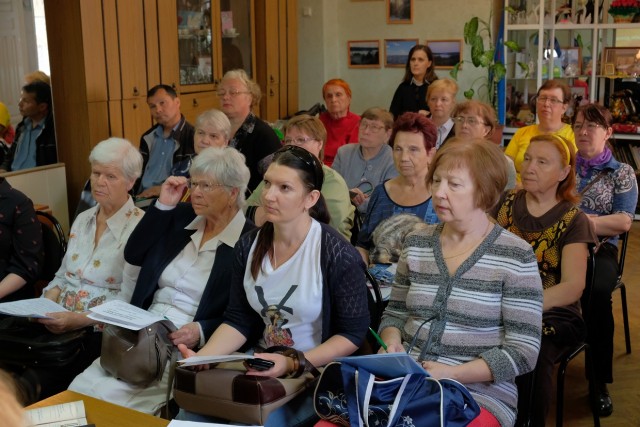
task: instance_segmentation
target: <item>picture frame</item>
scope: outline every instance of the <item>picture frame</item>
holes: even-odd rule
[[[455,65],[461,62],[463,58],[463,43],[462,39],[453,39],[449,40],[439,40],[425,41],[426,45],[430,48],[433,54],[435,66],[435,69],[453,69]]]
[[[615,64],[611,63],[604,63],[603,66],[603,75],[608,76],[613,76],[616,74],[615,71]]]
[[[635,57],[640,48],[640,47],[605,47],[603,53],[603,75],[618,75],[623,76],[628,75],[628,71],[635,65]],[[607,70],[607,67],[611,63],[613,66],[613,73],[610,66]]]
[[[380,40],[354,40],[352,41],[348,41],[348,68],[380,68]]]
[[[386,0],[386,6],[387,24],[412,24],[413,20],[413,0]]]
[[[419,43],[419,39],[384,39],[385,51],[385,55],[384,66],[394,68],[403,68],[405,67],[410,49]]]
[[[562,47],[561,50],[562,53],[560,59],[562,66],[566,72],[568,65],[573,65],[575,73],[571,75],[565,73],[565,77],[572,77],[582,75],[582,62],[581,47]]]

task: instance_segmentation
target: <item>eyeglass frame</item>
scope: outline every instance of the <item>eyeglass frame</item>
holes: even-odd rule
[[[568,104],[568,101],[562,100],[557,99],[559,98],[546,97],[548,96],[541,97],[536,95],[535,98],[535,102],[544,105],[548,102],[553,106]]]
[[[310,137],[300,138],[288,138],[284,137],[283,141],[285,145],[291,145],[295,142],[294,146],[295,145],[299,145],[298,146],[314,141],[319,141],[315,138]]]
[[[572,129],[574,132],[580,132],[586,128],[588,132],[594,131],[599,128],[602,128],[606,130],[606,127],[598,123],[585,120],[580,124],[575,123],[572,125]],[[585,127],[585,123],[587,124]]]
[[[228,94],[231,98],[234,98],[241,94],[251,94],[251,92],[249,91],[239,91],[234,89],[234,90],[233,90],[220,89],[216,90],[216,95],[221,98]]]
[[[374,125],[374,123],[370,122],[363,122],[364,118],[363,120],[362,118],[359,124],[359,128],[363,130],[369,130],[375,133],[379,132],[382,130],[386,130],[386,126],[384,125],[378,126],[380,125]]]
[[[214,183],[203,181],[198,181],[196,182],[188,178],[187,182],[187,186],[189,190],[193,191],[199,187],[203,193],[208,193],[212,192],[214,188],[219,187],[231,187],[225,184]]]
[[[475,117],[474,117],[455,116],[457,117],[452,117],[452,121],[456,124],[461,124],[466,123],[472,126],[476,125],[477,124],[481,124],[484,126],[490,126],[490,124],[488,124],[484,121],[483,120],[479,120]]]

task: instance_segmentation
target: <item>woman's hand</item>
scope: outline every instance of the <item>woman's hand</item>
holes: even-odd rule
[[[293,360],[289,357],[274,353],[255,353],[254,356],[265,360],[273,361],[276,364],[271,368],[264,371],[259,371],[252,369],[247,370],[247,375],[265,376],[272,377],[279,377],[288,375],[293,369]]]
[[[57,312],[53,313],[45,313],[51,319],[38,319],[37,321],[42,324],[51,332],[55,334],[61,334],[65,332],[82,328],[95,323],[93,320],[88,318],[84,313],[66,312]]]
[[[400,342],[393,342],[389,343],[385,342],[387,346],[387,350],[381,347],[378,352],[378,354],[393,353],[404,353],[405,351],[404,347],[403,346]]]
[[[438,362],[432,361],[424,361],[420,363],[424,369],[433,377],[436,379],[455,379],[455,366],[446,365]]]
[[[200,329],[198,323],[194,322],[186,324],[176,331],[172,332],[167,335],[174,345],[184,344],[188,349],[192,349],[198,345],[200,341]]]
[[[169,206],[176,206],[180,201],[187,185],[187,178],[180,176],[171,176],[166,179],[162,185],[158,201],[163,204]]]
[[[355,187],[351,189],[350,190],[351,200],[354,205],[359,206],[369,197],[363,193],[359,188]]]
[[[190,349],[184,344],[178,344],[177,346],[183,358],[190,358],[188,357],[196,356],[198,354],[196,352]],[[208,364],[205,364],[201,365],[197,365],[188,367],[196,371],[206,370],[209,369],[210,365]]]

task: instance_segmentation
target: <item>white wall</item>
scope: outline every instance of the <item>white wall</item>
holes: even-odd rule
[[[299,54],[299,109],[305,109],[322,100],[321,89],[324,82],[335,77],[343,78],[350,84],[353,94],[351,110],[358,114],[371,106],[389,107],[393,94],[404,74],[404,68],[384,68],[384,39],[418,38],[423,44],[426,40],[463,39],[464,22],[475,16],[488,20],[492,0],[414,0],[414,12],[413,25],[387,25],[386,20],[386,0],[355,1],[351,0],[298,0]],[[347,44],[348,40],[380,40],[381,69],[348,69],[347,54]],[[463,99],[462,92],[468,88],[476,77],[483,75],[469,63],[459,72],[458,81],[461,88],[457,99]],[[449,70],[437,70],[438,77],[449,77]],[[302,16],[305,8],[311,8],[311,16]],[[464,45],[463,52],[465,59],[469,59],[468,49]]]

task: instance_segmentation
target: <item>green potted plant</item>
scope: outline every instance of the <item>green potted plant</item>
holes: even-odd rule
[[[497,94],[497,84],[506,76],[506,67],[504,63],[495,61],[495,46],[491,31],[492,12],[487,21],[474,17],[464,24],[464,38],[465,44],[471,48],[471,61],[474,67],[479,68],[485,68],[487,74],[477,78],[472,82],[471,87],[463,92],[465,98],[472,99],[477,92],[478,97],[486,101],[496,108]],[[518,43],[514,41],[505,41],[504,44],[510,52],[519,52],[522,50]],[[457,80],[458,73],[461,65],[465,62],[469,62],[463,60],[454,66],[450,73],[451,77]],[[529,72],[529,65],[523,62],[517,62],[517,67],[518,65],[527,76]],[[485,46],[485,42],[489,44]]]
[[[612,15],[614,22],[619,23],[631,23],[635,15],[640,12],[640,2],[636,0],[615,0],[609,6],[608,13]]]

